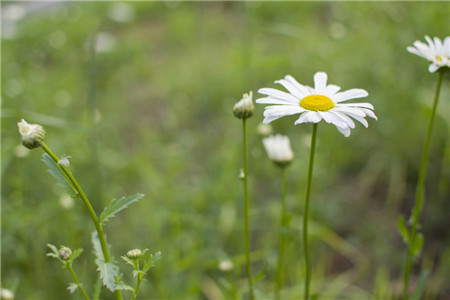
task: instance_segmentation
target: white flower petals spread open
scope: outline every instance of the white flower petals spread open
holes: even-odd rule
[[[416,41],[413,43],[414,47],[409,46],[407,49],[408,52],[415,54],[426,59],[431,62],[429,68],[429,72],[433,73],[442,67],[450,67],[450,37],[446,37],[443,43],[437,36],[432,40],[429,36],[425,36],[425,40],[426,40],[428,44],[426,44],[420,41]]]
[[[268,156],[273,162],[284,165],[292,161],[294,157],[294,154],[291,148],[289,137],[278,134],[267,137],[263,139],[263,143]]]
[[[299,84],[292,76],[288,75],[283,79],[276,81],[285,87],[290,92],[288,93],[271,88],[262,88],[258,92],[268,97],[256,99],[256,103],[263,104],[275,104],[265,107],[263,123],[267,124],[282,117],[290,115],[300,114],[300,117],[295,121],[295,125],[302,123],[319,123],[322,119],[326,122],[335,125],[338,130],[347,138],[350,134],[350,129],[355,128],[355,124],[352,118],[360,122],[367,128],[369,123],[365,120],[366,116],[377,119],[373,111],[374,107],[369,103],[340,103],[352,99],[365,97],[369,95],[364,89],[351,89],[339,93],[340,87],[335,85],[327,85],[327,74],[323,72],[317,72],[314,76],[314,88]]]

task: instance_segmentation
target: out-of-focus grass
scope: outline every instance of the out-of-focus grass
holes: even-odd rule
[[[162,251],[163,257],[141,289],[143,298],[216,299],[233,297],[227,284],[234,282],[242,294],[245,290],[242,223],[242,193],[239,179],[241,130],[230,109],[243,93],[263,87],[275,87],[273,81],[290,74],[303,83],[311,85],[315,71],[327,71],[330,82],[346,88],[366,88],[379,120],[370,122],[368,130],[359,125],[346,139],[331,125],[320,124],[312,203],[312,229],[313,289],[320,292],[323,299],[395,299],[400,293],[405,248],[396,229],[396,219],[401,214],[408,216],[414,200],[414,190],[436,79],[427,69],[427,62],[406,52],[406,47],[426,35],[444,37],[448,35],[449,3],[258,2],[191,2],[81,3],[50,4],[14,21],[3,15],[2,69],[2,286],[16,285],[17,299],[62,299],[67,297],[66,285],[71,280],[56,263],[45,257],[47,243],[86,249],[75,268],[88,289],[95,275],[89,235],[93,228],[80,202],[66,210],[60,203],[63,192],[46,172],[38,150],[23,152],[15,124],[22,118],[44,125],[47,131],[47,143],[59,154],[72,155],[71,168],[99,212],[110,199],[138,192],[147,196],[109,223],[106,230],[116,258],[133,248],[150,248],[152,252]],[[449,219],[449,89],[447,80],[443,85],[433,137],[427,181],[427,198],[422,225],[426,239],[422,265],[430,271],[425,299],[444,299],[450,292],[444,278],[450,277],[444,266],[448,265]],[[256,127],[262,120],[263,106],[257,106],[255,116],[250,120],[251,232],[255,274],[267,266],[268,272],[256,286],[259,297],[271,297],[276,259],[280,175],[266,158]],[[276,131],[290,136],[297,158],[289,169],[289,207],[293,214],[290,243],[287,253],[289,288],[284,291],[284,297],[295,299],[302,296],[301,219],[310,126],[293,126],[294,117],[286,117],[274,123]],[[229,257],[235,262],[235,269],[229,276],[218,269],[218,261]],[[24,7],[32,3],[3,3],[3,12]],[[95,39],[98,51],[91,51]]]

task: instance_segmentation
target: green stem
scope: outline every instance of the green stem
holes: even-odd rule
[[[136,286],[133,293],[131,300],[135,300],[137,296],[143,276],[142,273],[139,273],[137,277],[137,281]],[[135,270],[140,271],[139,264],[140,263],[136,263],[135,268]]]
[[[414,245],[416,241],[418,223],[424,200],[424,187],[428,158],[429,149],[435,116],[441,85],[444,75],[445,70],[440,70],[439,73],[435,96],[426,139],[419,172],[419,176],[416,188],[416,198],[411,217],[410,219],[411,223],[411,232],[406,261],[404,277],[403,296],[403,300],[407,300],[409,297],[408,292],[410,275],[414,253],[413,252]]]
[[[65,262],[65,264],[67,268],[70,272],[74,280],[78,287],[78,288],[83,295],[86,300],[90,300],[90,299],[86,292],[83,288],[82,284],[79,281],[72,267],[72,266],[71,262]]]
[[[309,202],[311,191],[311,186],[313,170],[315,150],[317,137],[317,123],[314,123],[312,131],[311,144],[309,164],[307,181],[307,185],[305,203],[303,225],[304,252],[305,262],[305,287],[304,300],[308,300],[309,296],[309,289],[311,276],[309,256],[308,241],[308,226],[309,206]]]
[[[61,164],[58,164],[59,159],[48,147],[44,142],[41,142],[41,146],[51,157],[55,162],[63,171],[71,182],[77,191],[79,195],[86,207],[89,213],[97,231],[101,246],[105,262],[110,262],[110,257],[102,227],[94,210],[88,199],[84,193],[80,186],[70,171],[66,167]],[[115,292],[117,300],[122,300],[123,298],[120,290],[116,290]]]
[[[244,210],[245,216],[245,223],[244,223],[246,255],[247,268],[248,282],[249,280],[250,299],[253,300],[254,298],[253,285],[253,281],[251,268],[250,251],[249,225],[249,210],[248,187],[248,172],[247,149],[247,141],[246,124],[246,120],[244,117],[243,122],[243,162],[244,176],[243,181],[245,206]]]
[[[281,208],[280,217],[279,240],[279,248],[278,265],[276,287],[276,291],[275,298],[279,300],[280,298],[280,292],[282,287],[283,281],[283,267],[284,263],[283,259],[286,240],[285,236],[287,232],[286,211],[286,200],[287,188],[286,167],[284,166],[281,167],[282,175],[282,189]]]

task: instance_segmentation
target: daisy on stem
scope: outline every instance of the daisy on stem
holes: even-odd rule
[[[235,104],[233,108],[233,113],[237,118],[242,119],[243,129],[243,176],[241,177],[243,181],[244,197],[244,214],[245,216],[244,223],[245,243],[246,253],[247,273],[249,286],[250,298],[252,300],[254,299],[253,282],[251,266],[250,251],[249,224],[249,210],[248,187],[248,171],[247,148],[247,133],[246,120],[251,117],[254,113],[255,108],[252,99],[252,93],[251,90],[249,94],[244,94],[242,99]]]
[[[286,235],[289,223],[286,206],[287,183],[286,168],[294,158],[294,154],[291,148],[289,137],[278,134],[277,135],[264,138],[263,141],[264,146],[269,158],[273,161],[276,166],[280,168],[282,175],[282,187],[281,208],[280,217],[279,240],[278,262],[278,266],[276,278],[276,283],[275,298],[280,300],[280,293],[283,283],[284,252],[286,241]]]
[[[403,217],[399,218],[398,226],[408,247],[407,255],[404,274],[403,299],[406,300],[409,298],[409,282],[413,258],[419,254],[423,246],[424,238],[422,234],[417,232],[419,219],[424,201],[424,185],[426,174],[428,155],[435,115],[442,81],[445,73],[448,72],[450,65],[450,37],[446,37],[443,42],[435,36],[433,40],[428,36],[425,36],[426,44],[420,41],[416,41],[412,44],[416,47],[407,46],[407,51],[424,58],[431,62],[428,69],[432,73],[438,71],[438,76],[436,90],[426,139],[421,162],[416,190],[416,197],[415,202],[410,219],[411,229],[407,230]]]
[[[352,118],[368,127],[368,123],[365,119],[366,116],[376,119],[376,117],[372,110],[375,108],[369,103],[341,103],[351,99],[360,98],[368,96],[367,90],[359,89],[351,89],[339,93],[340,87],[335,85],[327,85],[327,74],[323,72],[317,72],[314,76],[314,88],[298,83],[292,76],[288,75],[285,78],[274,82],[284,86],[289,93],[271,88],[262,88],[258,92],[268,97],[256,99],[256,103],[263,104],[273,104],[266,107],[264,113],[264,123],[266,124],[285,116],[300,114],[299,118],[295,121],[295,125],[303,123],[313,123],[312,130],[311,145],[305,201],[303,228],[304,249],[305,263],[305,288],[304,299],[308,300],[311,275],[308,245],[308,218],[315,150],[317,137],[317,127],[319,122],[323,120],[327,123],[331,123],[347,138],[350,134],[351,129],[355,128],[355,124]]]

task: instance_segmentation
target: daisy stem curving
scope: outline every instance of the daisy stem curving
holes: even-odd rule
[[[416,242],[418,222],[424,201],[424,187],[428,157],[428,155],[431,138],[436,110],[442,81],[444,76],[445,70],[440,70],[438,73],[438,79],[435,96],[426,139],[419,172],[419,176],[416,188],[416,200],[412,212],[410,220],[411,224],[411,229],[410,240],[408,245],[408,249],[404,275],[403,300],[409,300],[409,282],[413,258],[414,258],[414,246]]]
[[[287,226],[286,205],[287,182],[286,173],[286,167],[282,165],[281,169],[282,175],[282,189],[281,208],[280,217],[279,240],[279,249],[277,277],[276,286],[276,291],[275,298],[279,300],[280,298],[280,293],[283,283],[283,269],[284,263],[283,259],[285,246],[286,242]]]
[[[248,187],[248,172],[247,149],[247,145],[246,120],[247,119],[243,118],[243,166],[244,176],[243,180],[244,194],[245,208],[244,206],[245,220],[244,226],[245,236],[246,258],[247,267],[248,283],[249,281],[250,299],[253,300],[254,298],[253,285],[253,281],[251,268],[250,251],[249,225],[249,210]]]
[[[105,262],[109,262],[111,260],[110,257],[102,227],[94,210],[88,199],[84,193],[80,186],[68,168],[61,164],[58,164],[59,159],[50,149],[44,142],[41,142],[41,146],[50,156],[55,162],[63,171],[71,182],[77,191],[79,195],[86,207],[89,213],[97,231],[101,246]],[[115,290],[116,298],[118,300],[122,300],[123,298],[120,290]]]
[[[311,141],[310,157],[309,164],[307,181],[307,185],[305,203],[303,223],[303,233],[304,245],[305,267],[305,287],[304,300],[309,300],[309,290],[311,275],[309,256],[308,241],[308,226],[309,206],[309,202],[311,191],[311,187],[313,170],[315,151],[317,136],[317,128],[318,124],[314,123],[313,125]]]

